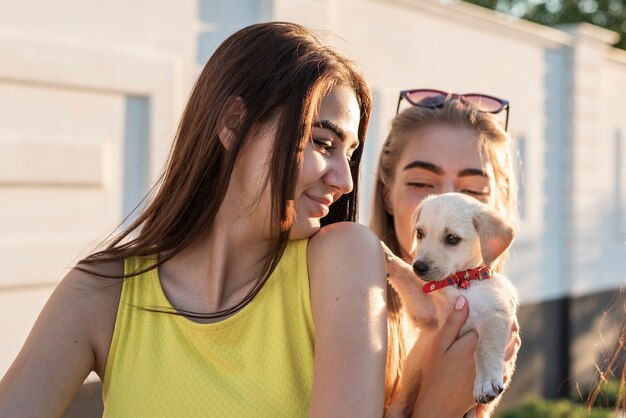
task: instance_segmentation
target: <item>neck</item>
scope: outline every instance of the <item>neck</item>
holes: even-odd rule
[[[266,257],[274,244],[274,240],[260,233],[253,211],[229,211],[229,205],[223,204],[216,217],[213,228],[201,236],[160,267],[159,272],[163,288],[169,300],[176,309],[207,313],[223,310],[235,305],[245,297],[261,274]]]

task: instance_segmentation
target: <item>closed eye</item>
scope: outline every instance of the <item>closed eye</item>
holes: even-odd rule
[[[352,148],[351,147],[350,154],[346,155],[347,160],[350,167],[356,167],[359,165],[359,161],[355,160],[352,160],[354,152],[355,152],[356,148],[356,147]]]
[[[406,184],[411,187],[414,188],[434,188],[434,186],[432,184],[419,182],[407,182]]]
[[[466,194],[474,196],[485,196],[489,194],[489,191],[487,190],[480,190],[462,189],[464,190],[460,190],[460,192]]]
[[[316,148],[319,152],[325,155],[330,155],[330,153],[335,147],[333,146],[333,142],[328,140],[316,138],[313,138],[312,141]]]
[[[332,156],[334,150],[338,149],[337,148],[332,140],[321,138],[312,137],[312,142],[317,150],[323,155],[328,157]],[[358,146],[358,144],[350,148],[350,153],[347,155],[345,157],[348,163],[351,168],[355,168],[359,166],[359,161],[351,160],[354,152]]]

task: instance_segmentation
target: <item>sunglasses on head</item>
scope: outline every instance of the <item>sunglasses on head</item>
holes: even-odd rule
[[[497,114],[505,110],[506,112],[504,128],[508,130],[508,122],[510,105],[508,101],[488,95],[476,93],[459,94],[446,92],[433,89],[414,89],[410,90],[404,90],[400,92],[396,112],[398,113],[402,99],[404,99],[413,106],[423,107],[433,109],[441,108],[449,100],[456,99],[465,105],[472,107],[479,111],[488,113]]]

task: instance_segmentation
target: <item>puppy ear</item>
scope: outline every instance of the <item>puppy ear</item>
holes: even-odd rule
[[[242,98],[238,96],[233,96],[228,98],[222,110],[222,112],[218,121],[218,136],[222,144],[227,150],[231,148],[233,141],[237,134],[241,124],[241,122],[245,116],[246,110],[245,104]]]
[[[494,261],[508,249],[514,239],[515,231],[513,227],[495,210],[485,206],[476,213],[473,218],[474,225],[479,234],[482,257],[484,262],[487,267],[491,267]]]
[[[411,239],[411,243],[410,254],[415,254],[416,248],[417,247],[416,228],[417,224],[419,221],[421,213],[421,208],[418,206],[412,215],[411,220],[412,231],[413,231]]]

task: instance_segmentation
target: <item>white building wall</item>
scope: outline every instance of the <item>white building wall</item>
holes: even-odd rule
[[[184,97],[196,74],[195,37],[198,29],[195,2],[128,2],[124,1],[90,2],[65,0],[54,2],[25,1],[0,3],[0,259],[4,273],[0,279],[0,376],[4,373],[14,358],[53,288],[70,266],[123,220],[124,205],[140,200],[138,195],[131,196],[124,192],[130,182],[146,186],[145,176],[156,177],[166,153]],[[149,137],[141,151],[126,143],[130,126],[138,122],[126,120],[132,98],[143,98],[150,116],[143,130]],[[139,173],[129,165],[124,173],[124,161],[129,151],[135,152],[137,166],[142,162],[149,172]]]
[[[603,236],[604,222],[610,215],[613,191],[611,185],[614,180],[613,138],[609,131],[610,121],[603,124],[602,115],[605,106],[602,100],[602,90],[604,68],[607,64],[606,55],[608,51],[607,43],[618,41],[616,34],[588,25],[580,25],[566,29],[576,36],[576,41],[572,51],[572,90],[571,117],[572,131],[569,154],[569,167],[570,179],[568,194],[571,204],[568,219],[567,242],[569,246],[568,258],[570,262],[571,292],[580,294],[598,287],[601,289],[616,284],[611,282],[610,277],[600,277],[599,271],[605,240],[613,241],[611,236]]]
[[[622,286],[626,281],[626,262],[624,262],[626,242],[626,110],[618,104],[626,95],[626,52],[614,50],[607,54],[604,65],[598,72],[599,85],[598,104],[598,131],[591,139],[594,145],[602,149],[600,159],[602,167],[602,178],[607,180],[596,185],[602,189],[602,194],[596,206],[601,215],[598,219],[598,230],[601,238],[600,247],[600,255],[594,268],[594,276],[599,280],[587,280],[579,282],[573,292],[586,293],[599,289],[610,288],[621,282]]]

